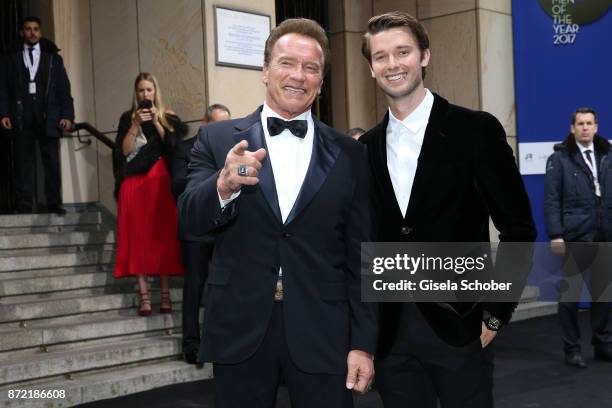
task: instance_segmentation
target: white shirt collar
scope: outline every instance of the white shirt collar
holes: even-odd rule
[[[389,125],[393,130],[399,125],[401,125],[408,129],[411,133],[415,134],[420,131],[423,127],[427,125],[433,104],[434,100],[433,94],[427,89],[425,89],[426,93],[422,102],[418,105],[416,109],[403,120],[396,119],[389,107]]]
[[[584,154],[586,150],[590,150],[592,154],[594,151],[593,144],[592,141],[590,145],[586,147],[580,143],[576,143],[578,146],[582,154]]]
[[[40,50],[40,41],[33,46],[32,47],[34,48],[33,52],[39,52]],[[29,52],[28,51],[31,46],[28,44],[24,43],[23,45],[23,49],[25,52]]]
[[[280,114],[277,113],[268,106],[266,102],[264,102],[261,114],[263,119],[265,119],[268,117],[274,117],[282,119],[286,121],[295,120],[307,120],[310,124],[311,120],[311,112],[312,111],[308,110],[292,118],[288,119],[283,118]]]

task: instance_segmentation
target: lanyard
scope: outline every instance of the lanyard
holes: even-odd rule
[[[595,181],[597,181],[597,171],[595,167],[593,162],[596,160],[595,155],[593,150],[591,150],[592,154],[591,161],[585,156],[587,156],[585,152],[581,152],[583,156],[583,158],[585,162],[589,168],[590,169]]]
[[[600,184],[599,184],[597,172],[595,165],[596,158],[595,154],[594,149],[590,149],[592,154],[591,161],[587,159],[585,151],[582,151],[581,153],[586,164],[589,168],[593,176],[593,181],[596,195],[599,197],[601,196]]]
[[[33,64],[30,60],[29,55],[29,51],[25,48],[23,52],[24,61],[25,65],[29,72],[30,80],[30,82],[34,82],[36,74],[38,67],[38,65]],[[33,58],[35,61],[34,51],[37,49],[33,49]]]

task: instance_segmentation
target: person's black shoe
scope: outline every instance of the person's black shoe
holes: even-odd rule
[[[565,363],[568,365],[579,368],[586,368],[587,366],[586,362],[580,353],[576,353],[565,354]]]
[[[596,348],[594,354],[594,359],[596,360],[608,362],[612,362],[612,348],[608,347],[606,348]]]
[[[187,363],[196,365],[199,364],[197,360],[198,354],[198,349],[196,348],[192,348],[187,350],[184,352],[184,358]]]
[[[66,215],[66,210],[60,205],[53,205],[48,207],[48,213],[52,213],[62,216]]]

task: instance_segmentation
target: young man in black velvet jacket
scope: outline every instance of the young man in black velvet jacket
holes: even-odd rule
[[[390,107],[383,120],[359,139],[367,145],[373,180],[371,192],[379,242],[489,242],[489,215],[499,231],[501,241],[533,241],[536,235],[527,196],[502,125],[490,113],[473,111],[453,104],[424,88],[423,80],[430,57],[429,41],[423,26],[411,15],[401,12],[393,12],[370,18],[361,50],[370,65],[372,76],[385,94]],[[376,363],[376,383],[386,408],[403,407],[436,407],[438,398],[442,407],[492,407],[492,354],[489,345],[502,325],[509,320],[516,304],[505,303],[382,303],[380,309],[380,332],[378,356]],[[517,268],[529,269],[530,256],[526,253],[523,260],[517,259]]]

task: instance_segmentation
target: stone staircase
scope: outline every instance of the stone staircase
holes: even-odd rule
[[[133,279],[115,280],[112,275],[115,237],[112,217],[97,207],[72,209],[63,217],[45,214],[35,215],[0,215],[0,407],[67,407],[102,399],[111,398],[176,383],[212,378],[211,366],[200,368],[181,362],[180,314],[181,280],[176,277],[171,292],[175,313],[168,315],[157,314],[160,298],[158,286],[152,285],[153,315],[146,318],[137,315],[138,300],[137,287]],[[63,390],[64,398],[35,398],[35,390],[57,390],[56,396]],[[26,398],[9,398],[9,390],[25,390]]]
[[[544,316],[553,315],[557,313],[557,302],[543,301],[538,300],[540,293],[538,286],[527,286],[524,290],[518,305],[512,317],[511,322],[514,322]]]

